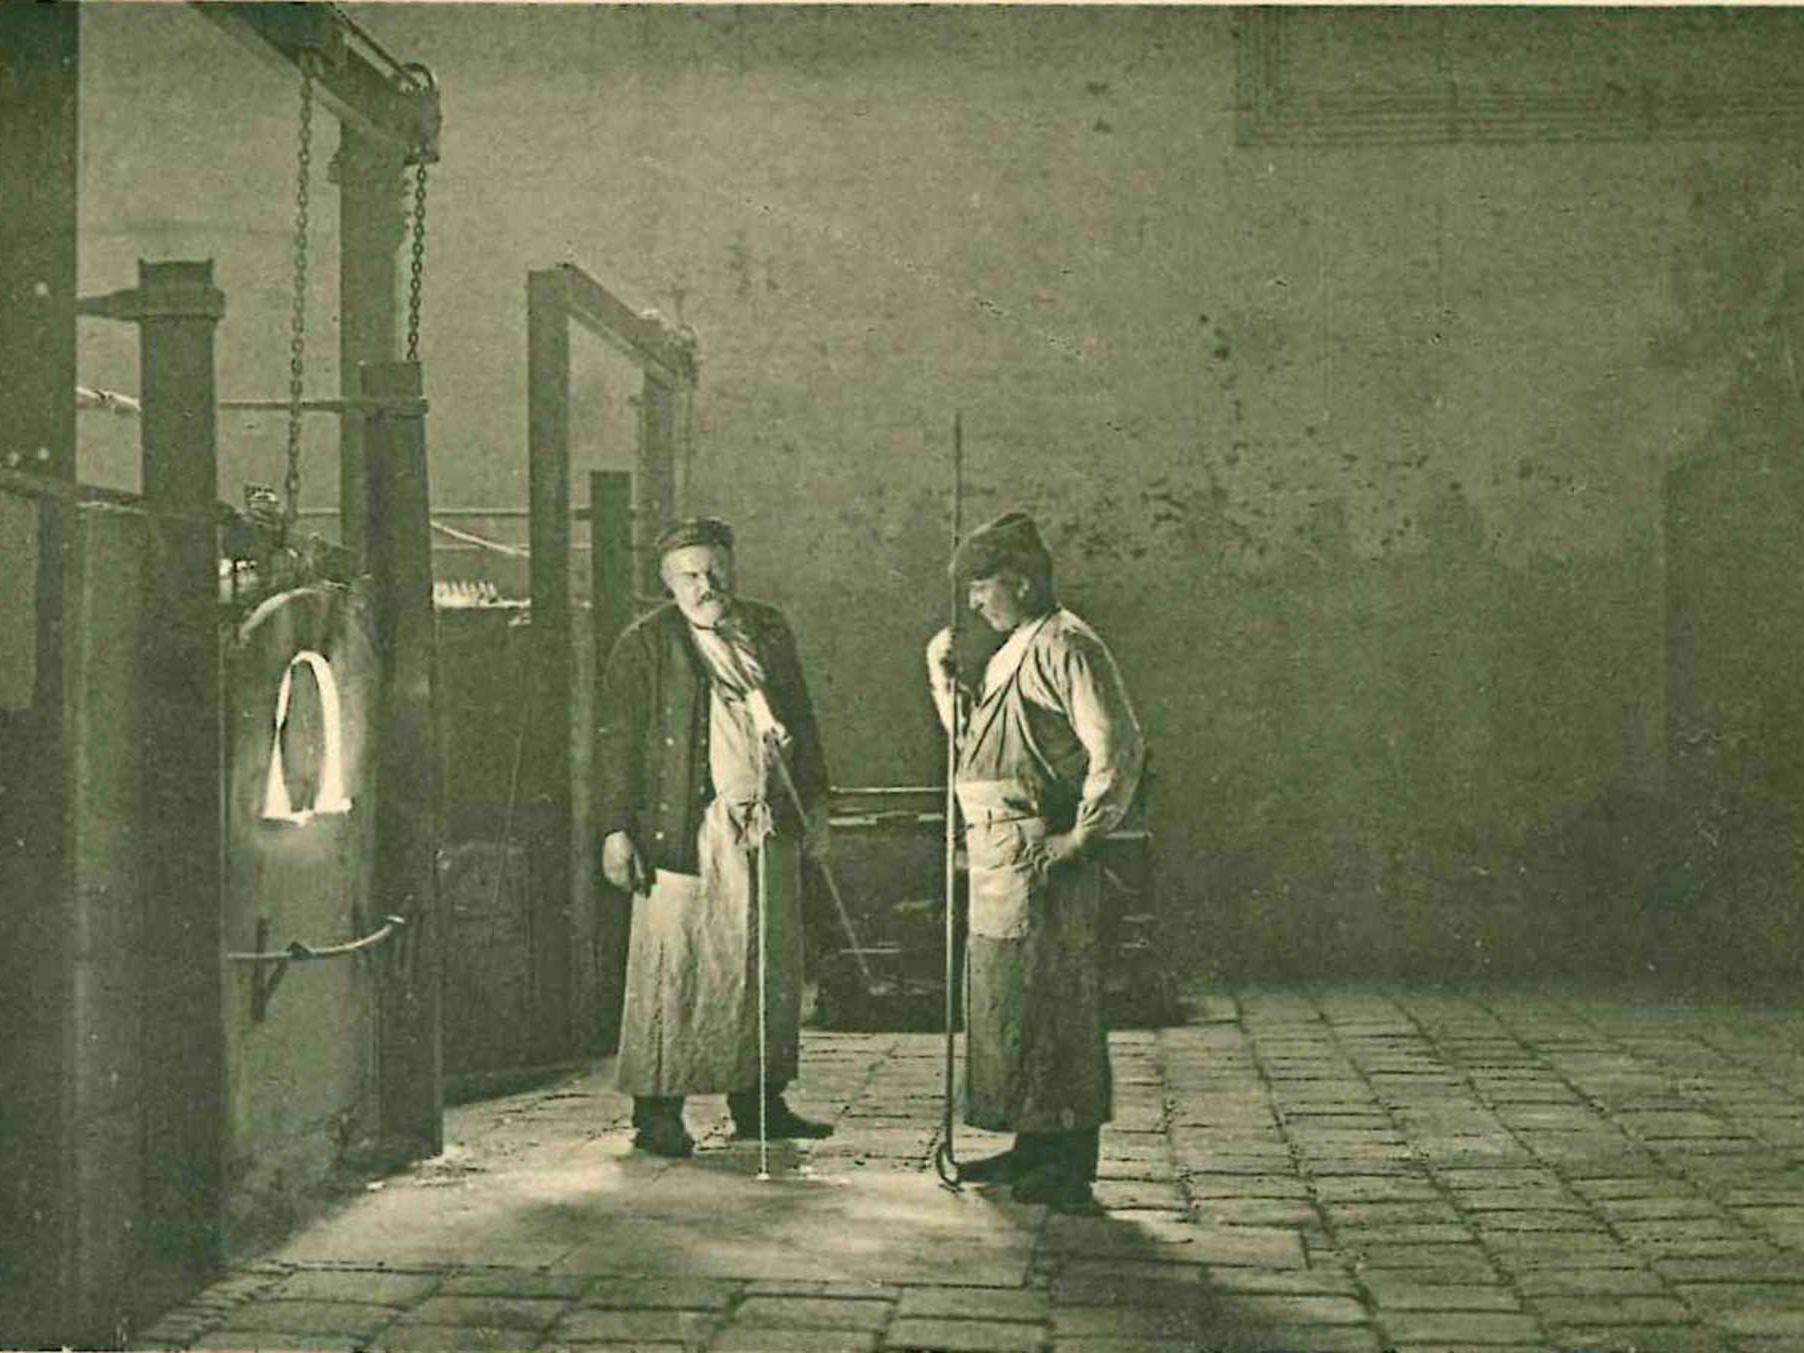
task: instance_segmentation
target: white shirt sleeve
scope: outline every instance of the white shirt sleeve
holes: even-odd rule
[[[1098,639],[1067,641],[1060,656],[1057,674],[1074,733],[1088,753],[1088,765],[1073,831],[1081,841],[1095,841],[1113,830],[1127,813],[1139,784],[1144,764],[1144,741],[1118,669],[1108,649]]]
[[[948,627],[937,632],[927,645],[926,656],[930,692],[942,727],[949,733],[952,727],[953,707],[953,684],[947,668],[952,641],[952,630]]]

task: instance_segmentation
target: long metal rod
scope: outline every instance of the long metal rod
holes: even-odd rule
[[[760,804],[756,849],[756,874],[755,885],[757,912],[758,975],[758,1049],[759,1181],[769,1181],[768,1134],[768,842],[770,827],[768,802]],[[759,739],[758,778],[760,797],[766,796],[765,739]],[[778,750],[778,763],[783,764]]]
[[[867,995],[874,990],[874,978],[863,954],[865,952],[831,868],[824,859],[815,859],[815,863],[825,882],[851,946],[850,950],[859,966]],[[799,792],[781,749],[775,749],[776,764],[785,788],[799,815],[805,819],[807,814]]]
[[[283,950],[257,953],[228,952],[225,957],[228,961],[260,963],[268,962],[321,960],[342,956],[373,947],[387,940],[395,930],[406,925],[405,918],[391,915],[384,918],[385,924],[374,932],[359,939],[337,945],[316,948],[296,940]]]
[[[427,401],[423,399],[387,400],[367,398],[347,397],[304,399],[295,404],[289,400],[248,398],[219,400],[217,407],[223,411],[287,411],[297,408],[304,413],[353,413],[382,412],[404,416],[429,412]]]
[[[944,979],[944,1072],[941,1144],[935,1154],[935,1168],[943,1182],[956,1189],[961,1181],[955,1147],[955,1026],[957,839],[956,779],[962,718],[960,691],[955,677],[949,692],[944,827],[945,966]],[[962,463],[962,413],[955,412],[953,427],[953,462],[951,506],[951,551],[955,556],[962,532],[961,509]],[[961,599],[956,571],[949,586],[948,651],[953,653]]]

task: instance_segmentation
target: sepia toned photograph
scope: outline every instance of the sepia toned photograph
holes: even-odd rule
[[[54,0],[0,6],[0,1349],[813,1353],[1791,1353],[1804,1332],[1804,9],[1755,5],[764,4]]]

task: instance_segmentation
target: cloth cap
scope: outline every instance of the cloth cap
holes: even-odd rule
[[[712,517],[694,517],[677,520],[665,527],[655,541],[655,551],[660,556],[681,548],[704,545],[732,550],[734,541],[732,529],[724,520]]]
[[[1029,577],[1044,576],[1050,572],[1052,560],[1033,519],[1024,512],[1011,511],[975,529],[956,548],[950,569],[955,579],[965,581],[991,577],[1005,570],[1017,571]]]

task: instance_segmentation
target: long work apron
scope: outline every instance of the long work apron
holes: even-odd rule
[[[757,840],[768,828],[766,785],[760,783],[759,740],[746,707],[710,691],[710,770],[715,792],[698,831],[699,876],[658,870],[649,896],[634,897],[617,1088],[636,1097],[745,1092],[758,1086],[758,933],[755,888]],[[802,956],[799,853],[795,840],[764,834],[770,961],[767,970],[769,1082],[777,1085],[795,1078],[798,1063]]]
[[[1111,1080],[1102,1010],[1099,933],[1100,869],[1090,861],[1062,866],[1045,879],[1036,879],[1028,859],[1031,846],[1071,824],[1048,817],[1076,799],[1073,788],[1058,785],[1030,726],[1019,661],[985,693],[973,712],[960,754],[956,790],[966,825],[970,902],[966,990],[966,1119],[971,1125],[992,1131],[1041,1132],[1082,1130],[1098,1126],[1111,1116]]]

